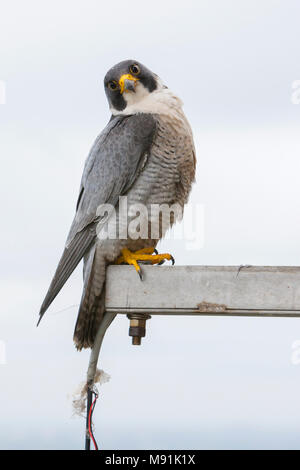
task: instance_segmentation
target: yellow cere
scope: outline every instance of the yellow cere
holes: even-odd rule
[[[130,74],[124,74],[120,77],[119,81],[120,91],[121,95],[124,91],[124,84],[125,80],[131,80],[135,82],[139,80],[139,79]],[[125,92],[127,91],[129,90],[125,90]]]

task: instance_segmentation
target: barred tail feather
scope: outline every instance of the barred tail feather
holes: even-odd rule
[[[85,283],[73,337],[75,344],[78,350],[85,348],[92,347],[101,321],[105,310],[105,278],[106,262],[99,252],[95,246],[91,251],[88,257],[86,258],[84,271],[85,275]]]

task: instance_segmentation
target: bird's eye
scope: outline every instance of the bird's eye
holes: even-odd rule
[[[132,66],[131,64],[130,71],[133,75],[139,75],[140,73],[140,68],[137,64],[133,64]]]
[[[117,82],[115,81],[111,81],[108,83],[108,87],[112,90],[114,91],[115,90],[118,88]]]

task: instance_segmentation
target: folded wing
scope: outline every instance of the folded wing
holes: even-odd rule
[[[46,296],[40,310],[39,323],[43,315],[83,257],[96,240],[96,228],[101,221],[97,215],[97,208],[102,204],[110,204],[116,206],[119,196],[124,195],[132,185],[138,175],[153,141],[156,126],[154,117],[149,114],[140,114],[141,115],[121,116],[113,117],[104,130],[97,138],[86,161],[80,187],[76,213],[68,236],[65,248]]]

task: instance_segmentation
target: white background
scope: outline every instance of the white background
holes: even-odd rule
[[[89,352],[75,351],[72,337],[82,285],[81,269],[77,269],[37,329],[36,324],[38,311],[60,256],[73,215],[84,161],[93,142],[110,117],[102,83],[106,70],[121,60],[135,58],[157,73],[169,87],[183,99],[194,133],[198,159],[197,178],[190,201],[205,205],[205,243],[203,249],[190,251],[184,242],[162,242],[161,251],[171,250],[178,264],[222,264],[299,265],[300,197],[300,106],[292,103],[293,82],[300,79],[299,48],[299,24],[300,6],[297,0],[274,0],[120,1],[16,1],[0,2],[0,79],[6,84],[6,103],[0,106],[1,204],[1,303],[0,340],[5,343],[6,365],[0,365],[1,388],[0,401],[0,447],[4,449],[81,449],[84,443],[84,419],[72,416],[71,394],[85,376]],[[101,367],[111,375],[111,381],[100,389],[101,394],[95,413],[95,432],[100,448],[112,449],[161,448],[300,448],[300,367],[291,363],[292,343],[300,339],[300,319],[188,318],[152,318],[149,322],[147,336],[140,348],[131,346],[128,336],[128,320],[120,316],[113,323],[105,339],[101,360]]]

